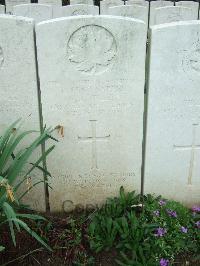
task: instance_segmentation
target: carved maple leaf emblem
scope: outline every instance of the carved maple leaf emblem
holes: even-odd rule
[[[85,26],[76,31],[71,37],[68,43],[69,57],[69,61],[75,64],[77,68],[77,70],[88,74],[92,74],[104,72],[113,61],[116,55],[117,49],[116,43],[114,38],[112,34],[104,28],[99,26],[93,25]]]

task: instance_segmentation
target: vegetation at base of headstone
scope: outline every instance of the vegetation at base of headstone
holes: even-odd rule
[[[88,252],[87,247],[86,249],[87,244],[85,243],[87,238],[87,223],[88,217],[84,214],[83,214],[78,217],[71,217],[68,219],[64,219],[64,230],[62,229],[63,225],[59,224],[60,231],[56,236],[54,232],[54,237],[56,241],[54,240],[55,245],[52,246],[54,252],[59,254],[60,256],[65,258],[66,265],[82,266],[85,265],[90,266],[95,265],[94,257],[91,256]],[[53,228],[51,229],[55,231]]]
[[[133,265],[166,265],[170,265],[178,254],[185,252],[191,252],[194,254],[199,254],[200,250],[200,207],[194,207],[192,211],[175,201],[162,199],[161,197],[155,197],[151,195],[144,196],[142,200],[143,208],[141,205],[141,197],[132,192],[125,194],[123,188],[120,188],[120,197],[112,199],[108,199],[105,205],[97,211],[93,217],[88,230],[90,245],[91,249],[97,253],[114,248],[117,250],[121,257],[116,260],[117,264],[122,266]]]
[[[54,146],[52,146],[41,156],[38,157],[34,163],[29,163],[29,160],[36,149],[41,147],[39,146],[49,139],[52,131],[51,129],[44,129],[42,133],[32,141],[30,145],[26,148],[19,148],[20,144],[33,133],[37,131],[31,131],[19,132],[20,125],[18,120],[11,125],[0,138],[0,229],[8,224],[13,244],[16,246],[16,235],[15,231],[25,230],[41,244],[50,251],[51,249],[41,237],[32,230],[24,220],[46,220],[42,216],[30,213],[25,205],[21,204],[21,199],[33,188],[44,181],[43,180],[37,181],[30,186],[28,186],[25,192],[18,196],[17,193],[20,187],[28,180],[28,184],[30,185],[30,177],[32,173],[36,168],[46,172],[47,175],[51,175],[40,166],[40,164],[47,155],[53,150]],[[4,251],[4,247],[0,245],[0,251]]]

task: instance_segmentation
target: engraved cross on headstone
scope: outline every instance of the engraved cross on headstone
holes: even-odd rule
[[[82,137],[78,136],[78,139],[81,141],[88,142],[92,143],[92,165],[91,169],[93,170],[97,170],[98,169],[97,158],[97,146],[96,148],[97,141],[107,141],[110,137],[110,135],[104,136],[97,136],[96,131],[96,124],[97,120],[89,120],[91,123],[91,127],[92,135],[88,137]]]
[[[193,124],[193,130],[192,139],[192,143],[191,145],[187,145],[183,146],[174,145],[175,150],[191,150],[190,161],[189,171],[188,180],[188,185],[191,185],[192,183],[193,170],[194,166],[195,156],[195,150],[200,149],[200,145],[197,145],[196,142],[196,130],[199,125],[197,124]]]

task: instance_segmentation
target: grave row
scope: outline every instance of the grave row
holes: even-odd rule
[[[85,4],[78,0],[71,2],[71,5],[66,6],[62,6],[62,2],[51,2],[54,0],[40,0],[38,4],[33,4],[22,2],[25,4],[20,4],[12,1],[7,3],[6,8],[7,12],[11,12],[15,15],[33,18],[36,23],[43,21],[61,17],[69,16],[86,15],[98,15],[99,13],[103,15],[113,15],[130,17],[144,21],[148,26],[148,21],[150,26],[165,23],[173,22],[177,21],[194,20],[198,19],[199,15],[199,3],[191,1],[183,1],[177,2],[175,7],[173,2],[167,1],[157,1],[149,2],[142,0],[127,0],[125,6],[123,0],[104,0],[100,2],[100,11],[98,6],[93,5],[93,1],[84,1]],[[0,13],[5,13],[5,7],[0,5]]]
[[[200,199],[200,116],[200,21],[194,21],[174,23],[151,27],[149,39],[150,43],[149,58],[145,59],[146,51],[146,25],[141,21],[128,18],[109,16],[87,16],[64,18],[43,22],[35,25],[32,19],[8,15],[0,16],[0,130],[4,129],[19,117],[23,118],[23,129],[39,129],[40,121],[57,129],[53,136],[59,141],[47,161],[47,166],[51,174],[50,206],[52,211],[70,210],[77,205],[100,204],[108,197],[116,195],[123,184],[125,189],[140,192],[141,184],[141,168],[144,167],[144,191],[159,194],[182,202],[187,205],[198,203]],[[34,208],[41,211],[45,209],[45,195],[43,185],[39,185],[28,194],[25,200]],[[147,68],[147,107],[144,103],[145,61],[149,62]],[[41,173],[36,173],[30,177],[34,183],[43,178]],[[142,144],[146,142],[144,159],[142,155]],[[143,128],[143,116],[147,114],[147,123]]]

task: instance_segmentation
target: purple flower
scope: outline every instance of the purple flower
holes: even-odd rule
[[[160,262],[160,266],[168,266],[169,264],[169,260],[162,258],[161,258]]]
[[[159,216],[160,214],[159,210],[155,210],[154,212],[153,210],[153,214],[156,216]]]
[[[155,236],[160,237],[164,236],[167,232],[168,231],[164,228],[160,228],[160,227],[156,229],[156,231]]]
[[[167,209],[167,212],[169,216],[174,217],[175,217],[176,219],[177,215],[176,211],[170,210],[172,209]]]
[[[200,212],[200,206],[193,206],[192,209],[193,212]]]
[[[198,221],[194,224],[196,225],[199,230],[200,228],[200,221]]]
[[[159,199],[159,205],[161,206],[166,205],[166,201],[165,201],[161,199],[160,201]]]
[[[181,230],[183,233],[187,233],[188,231],[188,229],[187,228],[182,226],[181,229]]]

